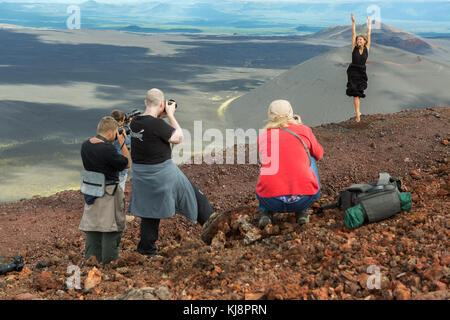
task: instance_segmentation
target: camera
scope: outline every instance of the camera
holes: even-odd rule
[[[15,255],[13,259],[14,261],[10,263],[6,264],[0,265],[0,275],[6,274],[6,273],[14,271],[20,271],[24,268],[24,264],[22,256],[18,255]]]
[[[136,116],[141,114],[142,112],[137,109],[135,109],[130,112],[126,113],[125,116],[124,124],[123,128],[118,127],[118,132],[121,136],[124,132],[128,135],[130,134],[131,130],[129,125],[132,118]]]
[[[175,104],[175,108],[177,108],[177,104],[175,100],[173,99],[169,99],[168,101],[168,105],[172,105],[174,103]]]
[[[135,109],[130,112],[125,114],[125,124],[129,124],[130,120],[135,116],[140,115],[142,112],[137,109]]]
[[[125,132],[128,136],[130,134],[131,130],[128,124],[127,124],[122,127],[124,128],[119,127],[118,130],[119,135],[121,135]]]

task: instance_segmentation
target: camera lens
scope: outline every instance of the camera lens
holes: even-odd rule
[[[170,99],[169,101],[168,99],[168,105],[173,105],[171,104],[175,103],[175,108],[177,108],[177,104],[175,100],[174,99]]]

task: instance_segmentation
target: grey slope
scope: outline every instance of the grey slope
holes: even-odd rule
[[[231,103],[227,111],[228,126],[234,128],[259,128],[263,127],[267,118],[267,110],[270,102],[276,99],[286,99],[290,101],[296,113],[300,115],[304,123],[310,126],[343,121],[354,116],[353,99],[345,94],[347,79],[346,70],[351,58],[351,46],[336,49],[310,59],[283,73],[277,77],[267,82]],[[430,106],[450,105],[450,94],[447,87],[450,76],[450,65],[413,54],[400,49],[378,45],[372,45],[367,66],[368,82],[367,97],[361,100],[361,114],[392,113],[407,109],[422,108]]]
[[[375,24],[372,28],[372,42],[378,44],[394,47],[418,54],[431,54],[438,49],[425,39],[412,33],[397,29],[383,23]],[[332,40],[336,41],[341,40],[345,44],[347,44],[352,34],[352,26],[335,26],[323,30],[311,35],[305,37],[305,38],[317,41],[323,41]],[[357,34],[367,34],[367,24],[356,25],[356,30]]]

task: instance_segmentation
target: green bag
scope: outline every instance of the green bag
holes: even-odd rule
[[[412,198],[411,193],[407,192],[399,192],[399,196],[401,203],[401,209],[406,211],[410,211],[412,207]]]
[[[346,227],[352,229],[357,228],[363,224],[365,220],[365,218],[363,210],[360,204],[357,205],[346,210],[344,221]]]
[[[357,191],[354,202],[357,203],[346,210],[344,221],[346,226],[351,229],[357,228],[365,222],[376,222],[390,217],[404,210],[409,211],[412,207],[412,201],[410,192],[399,192],[398,187],[397,179],[392,179],[388,173],[381,173],[378,181],[376,185],[370,184],[351,185],[347,190]]]

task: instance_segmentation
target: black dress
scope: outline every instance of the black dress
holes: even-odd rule
[[[364,98],[365,96],[364,91],[367,87],[367,82],[368,80],[366,72],[366,68],[365,64],[368,57],[368,52],[365,46],[362,54],[359,53],[359,49],[356,45],[352,53],[352,62],[349,66],[347,70],[347,74],[348,78],[346,94],[353,97],[359,97]]]

